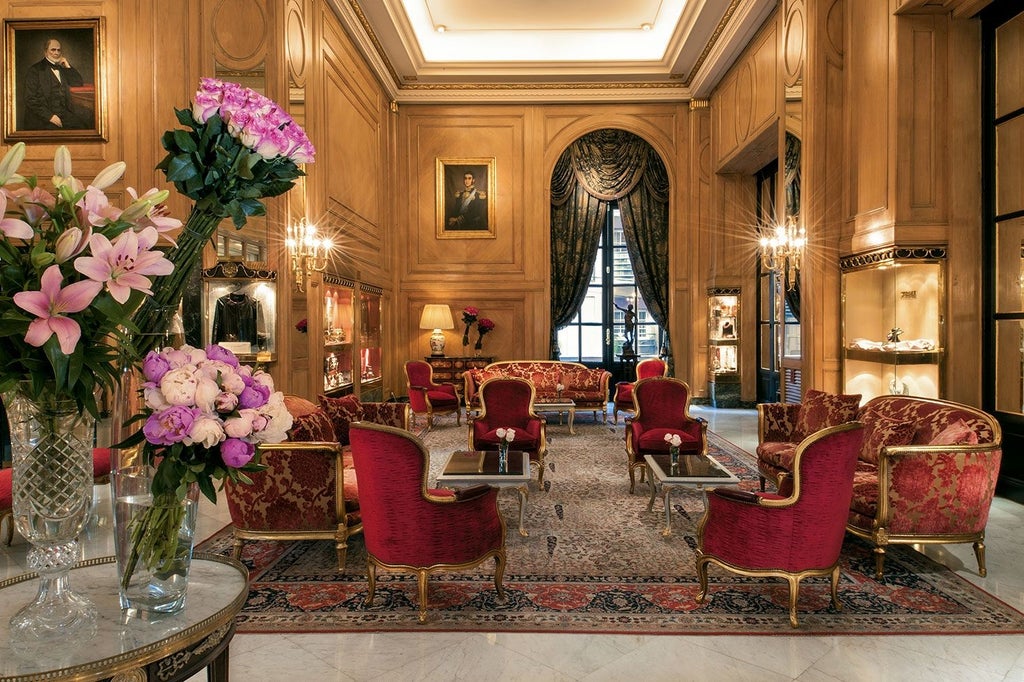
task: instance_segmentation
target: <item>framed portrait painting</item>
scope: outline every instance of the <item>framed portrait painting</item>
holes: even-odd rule
[[[106,92],[103,59],[105,42],[103,17],[61,20],[4,20],[4,140],[8,142],[25,141],[106,140]]]
[[[494,215],[495,162],[493,158],[437,159],[436,178],[436,234],[439,239],[495,238],[495,224]]]

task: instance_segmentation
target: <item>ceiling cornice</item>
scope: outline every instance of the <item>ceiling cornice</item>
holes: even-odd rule
[[[326,0],[328,4],[358,47],[392,101],[399,103],[472,103],[629,101],[634,102],[685,102],[694,97],[707,96],[775,6],[774,0],[730,0],[730,4],[687,75],[663,73],[636,77],[632,80],[600,80],[592,76],[575,80],[566,72],[558,82],[527,81],[525,77],[519,82],[421,82],[400,76],[358,0]]]

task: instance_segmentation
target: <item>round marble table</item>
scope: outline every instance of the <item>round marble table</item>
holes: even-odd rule
[[[82,641],[63,641],[60,647],[37,647],[11,643],[9,619],[20,608],[34,599],[38,588],[37,576],[31,573],[0,581],[0,681],[23,681],[73,679],[80,681],[113,679],[122,682],[167,681],[184,680],[207,667],[210,681],[228,681],[228,647],[235,630],[234,621],[248,594],[248,574],[244,566],[232,558],[198,553],[193,558],[185,607],[178,614],[158,616],[147,620],[134,618],[125,623],[119,603],[114,556],[83,561],[71,571],[73,590],[92,601],[98,612],[95,634]]]

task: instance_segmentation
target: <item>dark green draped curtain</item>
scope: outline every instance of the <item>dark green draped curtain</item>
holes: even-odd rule
[[[656,322],[668,333],[668,176],[660,157],[648,143],[638,136],[622,130],[604,129],[587,134],[578,139],[562,154],[553,172],[551,187],[551,286],[552,356],[557,348],[557,330],[569,323],[585,297],[609,203],[617,200],[622,218],[626,245],[640,292]]]

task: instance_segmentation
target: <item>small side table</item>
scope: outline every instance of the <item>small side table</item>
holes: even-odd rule
[[[559,398],[554,400],[534,403],[534,411],[538,414],[548,414],[557,413],[559,418],[559,424],[562,424],[562,414],[568,414],[568,427],[570,435],[576,435],[574,425],[576,409],[576,405],[574,401],[570,399],[563,399]]]
[[[115,558],[111,556],[84,561],[72,569],[70,578],[76,592],[91,600],[97,610],[96,634],[85,641],[65,641],[60,647],[37,651],[25,646],[13,646],[10,640],[9,620],[14,613],[35,597],[38,587],[35,572],[0,581],[0,679],[27,682],[41,680],[73,679],[82,682],[118,677],[125,680],[157,680],[172,682],[186,680],[206,667],[209,682],[228,682],[229,644],[235,633],[235,617],[240,611],[248,595],[248,574],[246,568],[235,559],[209,554],[197,554],[193,557],[185,608],[177,614],[156,617],[149,621],[133,620],[124,625],[119,602]]]
[[[712,457],[705,454],[681,454],[677,465],[673,468],[668,454],[644,455],[650,493],[647,511],[652,511],[656,493],[656,487],[660,485],[663,491],[666,525],[661,534],[666,537],[671,536],[671,489],[678,487],[692,487],[703,491],[705,486],[738,485],[740,480]]]
[[[486,484],[501,488],[516,488],[519,496],[519,534],[526,538],[528,534],[524,527],[524,517],[525,503],[528,496],[527,486],[530,480],[530,467],[529,452],[509,450],[508,455],[508,470],[503,472],[498,471],[498,451],[456,451],[451,454],[445,464],[441,474],[437,478],[437,485],[445,487],[468,487],[481,484]]]

